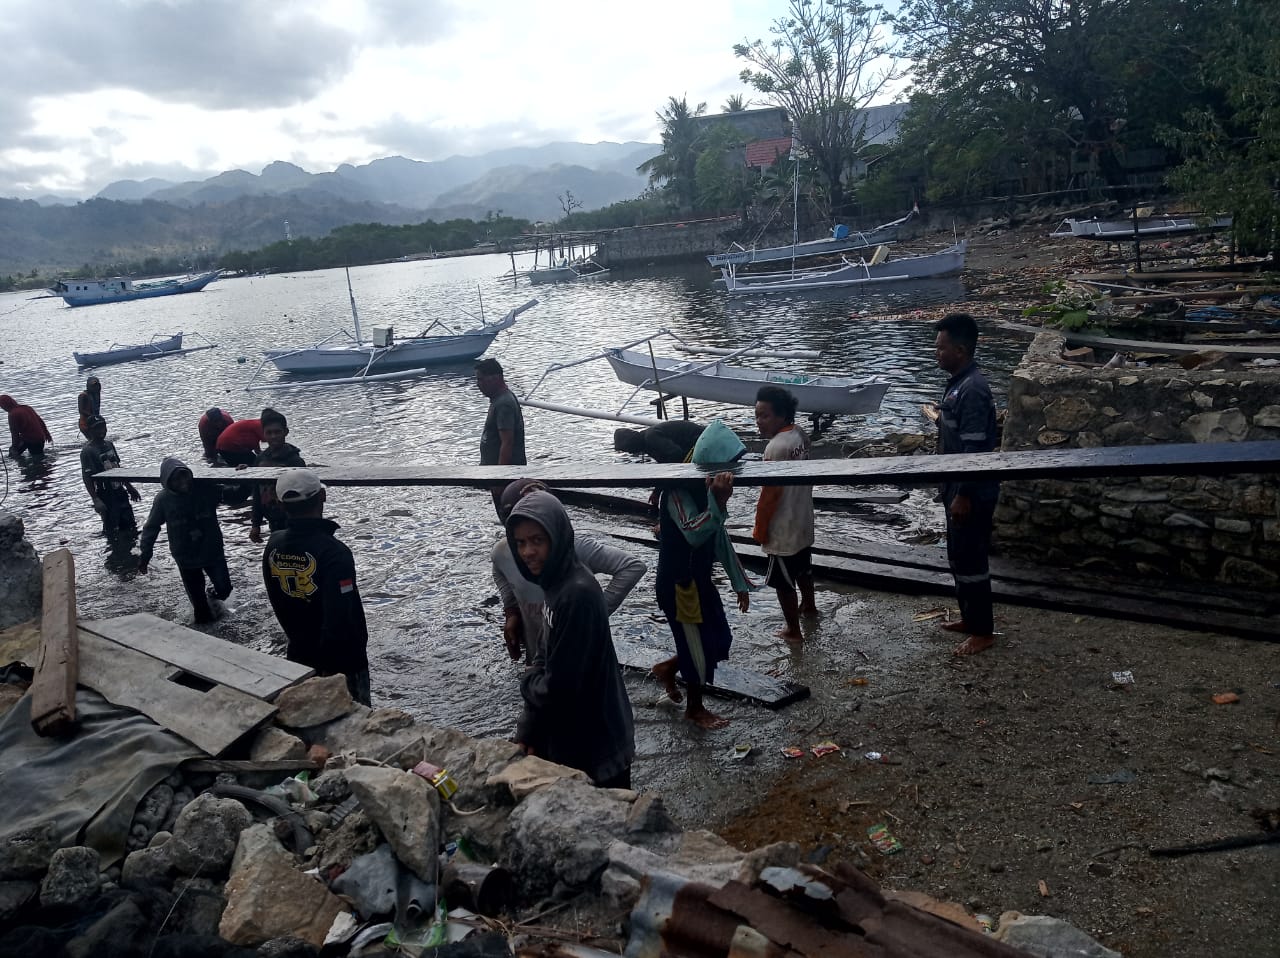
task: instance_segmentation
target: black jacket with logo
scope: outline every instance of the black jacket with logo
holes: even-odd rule
[[[367,629],[351,551],[333,536],[339,525],[320,517],[291,517],[286,528],[272,534],[263,552],[263,575],[270,603],[288,639],[287,658],[326,674],[351,674],[367,669]]]

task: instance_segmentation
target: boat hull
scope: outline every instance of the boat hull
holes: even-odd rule
[[[728,292],[738,294],[764,292],[787,292],[935,278],[963,272],[967,247],[966,240],[935,253],[903,257],[876,264],[854,263],[832,269],[745,275],[737,275],[728,269],[722,270],[722,278]]]
[[[619,381],[654,391],[727,404],[754,407],[758,390],[764,385],[778,385],[792,393],[797,400],[799,412],[866,416],[878,410],[888,387],[887,383],[871,379],[857,379],[827,375],[798,374],[733,366],[720,362],[702,372],[675,377],[680,370],[703,364],[664,357],[651,358],[648,354],[624,349],[608,349],[605,355]]]
[[[322,374],[359,371],[368,366],[370,372],[404,369],[463,362],[477,358],[493,343],[498,331],[461,334],[455,336],[428,337],[421,339],[406,339],[384,349],[368,346],[339,346],[311,348],[303,350],[265,350],[264,354],[280,372],[295,374]]]
[[[220,271],[212,271],[194,277],[151,285],[137,285],[128,280],[90,281],[78,281],[60,282],[53,287],[53,291],[62,297],[68,305],[74,307],[157,297],[201,291],[220,276]]]
[[[93,352],[73,352],[73,356],[78,365],[83,367],[109,365],[153,358],[182,351],[183,332],[145,344],[113,347],[105,351]]]
[[[1165,236],[1228,229],[1232,226],[1232,216],[1214,218],[1206,224],[1201,219],[1194,217],[1147,217],[1137,219],[1137,232],[1138,237]],[[1100,240],[1118,240],[1131,239],[1135,233],[1135,221],[1131,219],[1110,220],[1085,220],[1065,219],[1050,236],[1058,238],[1067,237]]]
[[[593,279],[607,275],[610,270],[602,269],[586,272],[580,272],[572,267],[552,267],[530,270],[527,275],[531,284],[538,285],[566,282],[572,282],[585,279]]]

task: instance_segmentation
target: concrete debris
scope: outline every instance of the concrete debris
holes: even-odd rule
[[[254,825],[241,832],[226,889],[227,902],[219,927],[220,936],[233,944],[257,946],[275,938],[295,937],[321,948],[335,917],[345,909],[344,904],[319,881],[296,870],[292,856],[280,845],[269,825]]]
[[[48,871],[40,886],[40,902],[43,907],[77,909],[97,896],[101,886],[99,853],[95,850],[84,846],[74,846],[56,850],[50,860]]]
[[[299,738],[273,726],[269,726],[262,729],[256,737],[250,749],[250,760],[257,762],[280,761],[305,758],[307,754],[307,747]]]
[[[173,866],[178,873],[186,875],[220,876],[225,874],[237,849],[240,833],[254,823],[252,817],[242,804],[234,799],[218,798],[206,794],[198,797],[183,809],[176,822],[172,839],[163,846],[168,853]]]
[[[121,871],[120,883],[122,887],[132,889],[163,883],[173,874],[172,860],[166,843],[156,846],[151,846],[130,852],[124,861]]]
[[[277,711],[276,720],[279,725],[291,728],[307,728],[335,720],[349,714],[356,707],[348,691],[344,675],[335,675],[323,677],[313,677],[280,692],[274,701]]]
[[[354,796],[388,842],[398,859],[424,881],[434,883],[438,866],[437,850],[440,846],[440,799],[434,787],[418,775],[390,768],[357,766],[346,770],[346,778]]]

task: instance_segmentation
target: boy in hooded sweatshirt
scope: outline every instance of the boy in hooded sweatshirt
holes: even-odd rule
[[[221,498],[220,487],[212,483],[195,484],[190,470],[179,458],[167,457],[161,467],[162,490],[156,497],[142,532],[140,543],[139,571],[146,574],[160,528],[167,524],[170,551],[178,567],[183,584],[193,607],[197,624],[211,622],[218,618],[210,600],[224,600],[233,591],[216,510]],[[210,584],[206,594],[205,583],[206,574]]]
[[[514,739],[530,753],[585,772],[597,787],[630,788],[630,767],[635,754],[632,710],[613,646],[604,596],[599,583],[575,556],[573,527],[561,503],[547,492],[535,491],[518,500],[506,522],[508,541],[521,576],[541,587],[546,597],[547,638],[520,682],[525,705]]]
[[[258,453],[252,465],[256,467],[305,467],[306,463],[297,447],[286,441],[289,432],[286,416],[269,407],[264,409],[260,418],[266,448]],[[289,517],[278,500],[274,482],[261,482],[252,498],[250,540],[255,543],[262,543],[261,528],[265,517],[270,532],[278,531],[286,526]]]

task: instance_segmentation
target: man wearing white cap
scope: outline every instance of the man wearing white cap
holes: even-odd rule
[[[288,639],[287,659],[313,668],[321,675],[344,674],[353,700],[370,705],[370,680],[367,656],[367,629],[351,551],[334,537],[338,525],[322,516],[327,491],[314,471],[299,468],[285,470],[276,483],[276,495],[288,515],[288,527],[272,534],[263,553],[263,574],[268,596],[277,618]]]

